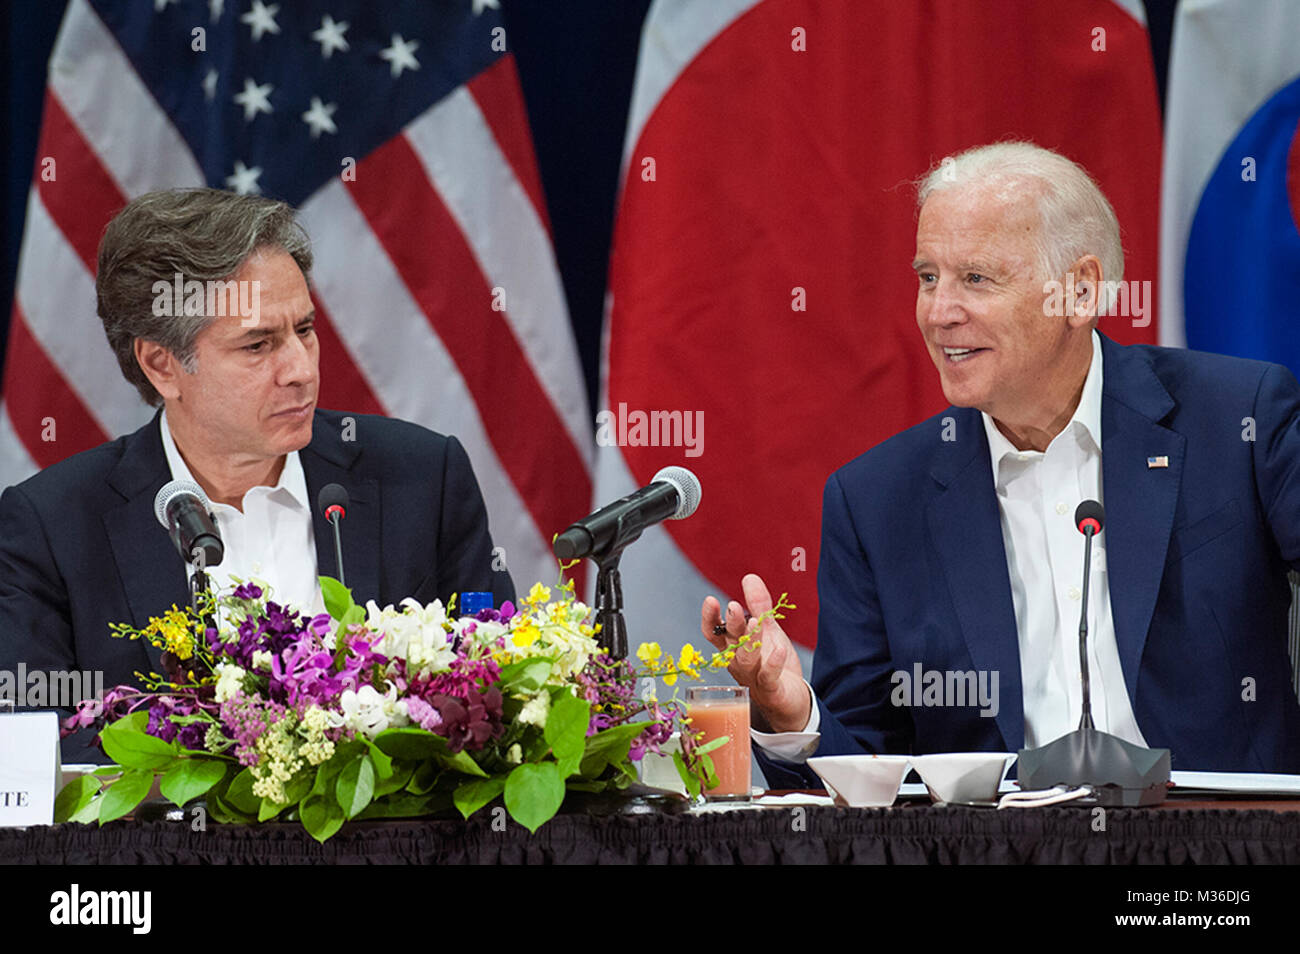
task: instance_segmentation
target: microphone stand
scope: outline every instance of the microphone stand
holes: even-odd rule
[[[1047,744],[1034,749],[1021,749],[1018,755],[1018,770],[1021,787],[1025,791],[1046,789],[1059,785],[1091,788],[1093,793],[1063,804],[1078,806],[1132,807],[1162,804],[1166,798],[1170,773],[1170,753],[1168,749],[1152,749],[1132,744],[1113,735],[1095,729],[1091,710],[1089,666],[1087,656],[1087,616],[1091,544],[1094,535],[1101,527],[1098,519],[1081,523],[1085,541],[1082,604],[1079,638],[1082,710],[1079,728]]]
[[[598,644],[617,660],[627,659],[629,649],[626,623],[623,614],[623,600],[619,567],[621,549],[596,560],[598,569],[596,584],[596,620],[599,625]]]
[[[596,586],[596,620],[600,627],[596,642],[616,661],[626,660],[628,655],[628,634],[624,616],[619,561],[624,549],[639,538],[644,527],[636,517],[625,514],[619,518],[617,528],[608,546],[588,555],[598,567]],[[600,816],[612,815],[679,814],[690,808],[689,799],[678,793],[649,786],[637,781],[623,789],[597,793],[570,791],[565,794],[565,810]]]

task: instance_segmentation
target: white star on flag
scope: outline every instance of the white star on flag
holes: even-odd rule
[[[224,0],[208,0],[208,5],[210,13],[210,18],[211,22],[217,22],[223,14],[224,10]]]
[[[226,178],[225,182],[226,186],[241,195],[250,194],[261,194],[257,181],[263,171],[261,167],[247,168],[241,160],[235,160],[234,173]]]
[[[163,12],[169,3],[177,3],[179,0],[154,0],[155,13],[159,13]]]
[[[203,79],[202,84],[206,100],[210,102],[214,99],[219,76],[217,69],[210,69]]]
[[[337,133],[337,128],[331,117],[337,108],[337,103],[323,104],[319,97],[312,96],[310,109],[302,115],[302,119],[311,127],[311,134],[313,139],[319,138],[321,132]]]
[[[311,34],[311,38],[321,44],[323,58],[328,59],[334,50],[347,51],[351,48],[344,36],[350,24],[346,22],[336,22],[327,14],[323,16],[321,27]]]
[[[279,11],[279,4],[266,5],[260,0],[253,0],[253,5],[249,12],[240,17],[241,22],[249,24],[251,28],[253,41],[259,41],[264,33],[280,34],[280,29],[273,16]]]
[[[499,4],[498,0],[473,0],[473,7],[472,11],[476,16],[481,14],[486,9],[499,9]]]
[[[393,78],[399,77],[404,69],[418,70],[420,65],[413,54],[419,45],[418,40],[404,41],[400,35],[395,33],[392,37],[392,45],[380,52],[380,57],[391,63],[391,74]]]
[[[244,90],[233,97],[234,101],[243,107],[245,121],[249,123],[260,111],[271,115],[273,111],[268,98],[274,87],[270,84],[257,85],[251,78],[246,78]]]

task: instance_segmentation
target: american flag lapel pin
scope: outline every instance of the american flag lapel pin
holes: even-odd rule
[[[1169,464],[1169,457],[1163,456],[1153,456],[1147,458],[1147,463],[1148,469],[1157,469],[1168,468]]]

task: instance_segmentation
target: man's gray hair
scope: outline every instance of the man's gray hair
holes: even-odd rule
[[[1041,224],[1036,241],[1039,263],[1044,280],[1063,280],[1067,268],[1083,255],[1094,254],[1102,263],[1103,285],[1098,298],[1098,315],[1106,315],[1112,310],[1124,269],[1124,258],[1118,220],[1111,205],[1090,175],[1081,166],[1059,154],[1028,142],[1010,141],[977,147],[943,159],[918,181],[918,209],[934,192],[959,186],[1000,186],[999,196],[1010,196],[1029,179],[1044,186],[1035,190]]]
[[[161,281],[171,285],[178,273],[183,281],[226,282],[255,251],[276,247],[291,255],[306,279],[313,263],[310,241],[288,204],[256,195],[241,195],[213,188],[162,190],[132,199],[109,223],[99,247],[96,282],[97,311],[124,376],[152,407],[163,401],[135,359],[134,343],[137,338],[157,343],[175,355],[187,371],[193,372],[197,336],[213,319],[213,315],[156,314],[154,284]]]

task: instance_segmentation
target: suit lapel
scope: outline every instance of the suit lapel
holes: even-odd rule
[[[356,441],[343,439],[342,421],[333,414],[318,411],[315,418],[312,443],[300,452],[312,515],[318,574],[338,577],[332,527],[320,512],[316,502],[321,489],[330,483],[339,483],[347,492],[350,499],[340,528],[346,581],[357,602],[362,603],[369,599],[381,600],[380,585],[381,510],[378,480],[361,478],[353,470],[361,452]]]
[[[128,437],[121,459],[107,477],[108,484],[125,498],[121,505],[105,512],[103,523],[135,628],[144,628],[150,617],[159,616],[173,605],[184,606],[189,598],[185,565],[152,510],[155,494],[171,477],[164,454],[159,429],[159,418],[156,414],[151,422]],[[161,650],[145,642],[144,647],[155,673],[162,673]]]
[[[960,442],[943,446],[931,474],[945,488],[928,506],[927,516],[931,538],[947,579],[953,603],[970,657],[977,671],[998,672],[1001,703],[996,719],[1007,748],[1013,752],[1023,745],[1023,706],[1017,632],[1002,532],[986,437],[980,413],[972,409],[951,409],[951,414],[960,415],[957,424]]]
[[[1111,606],[1120,658],[1130,699],[1136,705],[1137,674],[1159,590],[1178,499],[1185,456],[1185,437],[1160,425],[1176,405],[1141,352],[1122,348],[1103,336],[1103,379],[1102,424],[1103,495],[1107,516],[1103,537],[1106,552]],[[1148,458],[1167,457],[1168,467],[1148,467]]]

